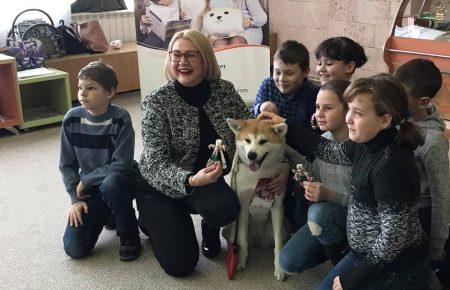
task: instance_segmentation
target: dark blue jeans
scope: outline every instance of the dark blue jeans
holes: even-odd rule
[[[108,221],[112,213],[116,219],[117,231],[119,235],[126,234],[139,234],[136,216],[132,203],[134,196],[134,189],[136,179],[127,176],[119,175],[110,175],[104,179],[100,186],[92,187],[87,189],[87,194],[92,195],[85,200],[88,206],[88,213],[82,213],[83,226],[74,227],[69,224],[67,225],[63,239],[64,249],[67,255],[73,258],[82,258],[87,256],[93,249],[104,226]]]
[[[328,258],[321,244],[316,237],[311,234],[309,227],[305,224],[291,237],[281,250],[279,258],[280,267],[286,272],[290,273],[297,272],[302,272],[307,269],[312,268],[328,260]]]
[[[342,206],[332,202],[318,202],[313,204],[309,207],[308,214],[308,224],[313,223],[321,228],[320,233],[315,231],[311,228],[312,233],[319,241],[322,245],[327,246],[335,244],[346,240],[346,223],[347,209]]]
[[[418,290],[427,289],[426,287],[427,279],[431,273],[429,269],[428,262],[424,258],[424,261],[414,263],[408,267],[403,267],[400,271],[394,272],[390,272],[386,270],[382,270],[374,273],[359,285],[355,289],[368,290],[400,290],[404,289],[411,290]],[[351,251],[334,267],[330,271],[325,279],[318,285],[318,290],[328,290],[332,289],[333,281],[334,278],[346,272],[350,271],[361,262],[361,258],[353,251]]]

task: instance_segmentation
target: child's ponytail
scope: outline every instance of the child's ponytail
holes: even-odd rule
[[[400,146],[410,150],[415,150],[419,146],[424,144],[424,137],[420,131],[420,128],[415,124],[407,120],[403,119],[398,126],[399,130],[396,139],[396,143]]]

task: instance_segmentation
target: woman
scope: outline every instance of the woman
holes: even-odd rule
[[[251,114],[231,83],[220,79],[220,70],[212,48],[207,38],[199,32],[192,30],[175,33],[170,43],[166,61],[165,71],[168,82],[148,95],[143,101],[142,134],[144,148],[140,163],[141,176],[140,189],[137,195],[137,205],[139,212],[139,223],[142,229],[150,238],[154,253],[160,264],[169,275],[179,277],[188,275],[194,270],[199,258],[198,246],[193,224],[190,214],[199,214],[203,217],[202,224],[202,252],[208,259],[217,256],[221,248],[219,233],[221,227],[234,221],[238,215],[240,208],[236,193],[226,184],[223,177],[231,167],[230,157],[235,153],[234,135],[226,122],[226,118],[243,119],[253,118]],[[212,151],[207,146],[215,143],[216,139],[221,139],[226,146],[227,171],[223,172],[219,161],[205,168]]]
[[[346,118],[351,141],[339,143],[317,136],[298,126],[290,125],[287,140],[290,145],[322,160],[338,164],[353,165],[352,184],[348,206],[347,227],[347,235],[351,251],[335,266],[321,283],[318,289],[424,289],[428,273],[427,253],[418,216],[418,203],[420,188],[419,176],[414,159],[413,151],[419,144],[423,144],[423,139],[417,127],[407,120],[408,99],[403,86],[390,76],[379,75],[369,78],[362,78],[352,83],[345,93],[345,98],[349,108]],[[261,117],[270,118],[270,122],[277,123],[285,120],[271,113],[263,113]]]

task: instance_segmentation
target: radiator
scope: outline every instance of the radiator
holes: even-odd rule
[[[120,39],[124,42],[129,42],[136,41],[136,35],[135,20],[134,11],[124,10],[126,11],[114,11],[94,13],[78,13],[72,14],[71,19],[72,22],[81,23],[88,21],[94,20],[98,20],[101,26],[108,41]]]

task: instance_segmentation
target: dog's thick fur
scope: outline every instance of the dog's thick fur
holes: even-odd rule
[[[253,193],[258,182],[261,178],[272,178],[281,168],[285,159],[285,135],[288,129],[286,124],[271,125],[265,122],[254,120],[239,120],[227,119],[228,124],[236,136],[236,153],[233,163],[231,185],[237,193],[241,207],[238,222],[237,242],[240,246],[239,260],[237,270],[245,269],[248,252],[248,247],[259,245],[263,246],[274,245],[274,274],[277,280],[283,281],[286,277],[279,265],[279,254],[284,242],[285,234],[283,225],[284,215],[284,204],[285,186],[275,197],[272,207],[251,206]],[[230,242],[234,241],[236,222],[224,230],[224,237]],[[255,159],[257,164],[262,161],[255,171]]]

